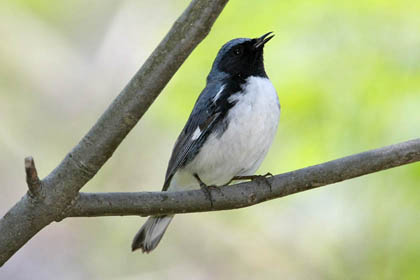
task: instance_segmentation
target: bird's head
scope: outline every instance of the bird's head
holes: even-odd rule
[[[212,68],[209,77],[221,75],[231,77],[237,77],[245,79],[250,76],[266,76],[263,61],[263,49],[265,44],[273,37],[272,32],[269,32],[258,38],[251,39],[249,38],[242,38],[234,39],[226,43],[219,51]]]

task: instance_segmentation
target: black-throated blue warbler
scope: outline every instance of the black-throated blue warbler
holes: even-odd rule
[[[266,155],[276,133],[280,114],[280,107],[277,94],[264,69],[263,54],[264,46],[274,35],[270,32],[258,38],[240,38],[229,41],[219,51],[208,76],[206,86],[198,98],[187,122],[176,142],[168,166],[162,191],[175,191],[201,188],[205,191],[207,186],[224,186],[236,178],[251,178],[262,162]],[[147,253],[156,248],[174,216],[170,215],[150,217],[141,228],[135,237],[132,244],[132,250],[140,249]]]

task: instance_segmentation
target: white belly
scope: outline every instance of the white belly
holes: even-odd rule
[[[231,101],[237,101],[236,105],[228,112],[229,124],[225,132],[220,136],[213,134],[209,135],[205,143],[197,155],[184,169],[174,176],[172,185],[176,185],[178,189],[192,188],[197,187],[196,181],[192,174],[197,173],[203,182],[208,185],[223,185],[230,181],[234,176],[245,175],[253,175],[264,159],[275,136],[278,124],[280,112],[280,108],[278,98],[275,90],[272,84],[267,78],[255,77],[249,77],[243,88],[245,92],[244,94],[236,94],[230,97]]]

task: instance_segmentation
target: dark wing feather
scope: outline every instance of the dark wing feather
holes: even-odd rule
[[[207,86],[200,95],[186,124],[176,142],[169,162],[164,185],[162,190],[165,191],[169,188],[170,183],[173,176],[179,168],[191,160],[196,155],[212,129],[222,118],[223,114],[222,106],[217,105],[220,102],[213,102],[213,99],[222,87],[222,83],[214,83]],[[200,127],[201,133],[197,139],[192,140],[192,136],[197,127]]]

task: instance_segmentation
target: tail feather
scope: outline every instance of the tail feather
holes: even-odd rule
[[[141,248],[143,253],[148,253],[156,248],[170,223],[174,216],[172,215],[170,216],[154,216],[149,218],[146,222],[140,229],[134,238],[132,245],[132,251],[134,251]]]

